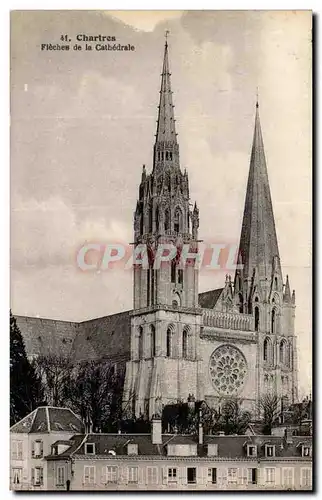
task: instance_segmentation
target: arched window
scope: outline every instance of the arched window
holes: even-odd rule
[[[156,353],[156,342],[155,333],[155,329],[154,325],[151,325],[150,330],[151,328],[151,357],[155,357]]]
[[[275,280],[275,290],[279,289],[278,288],[278,280],[276,276],[274,282]]]
[[[139,342],[138,351],[139,359],[142,359],[143,357],[143,329],[141,325],[139,328]]]
[[[169,211],[167,208],[165,211],[165,219],[164,226],[165,232],[168,232],[170,229],[170,216]]]
[[[239,312],[242,313],[243,313],[243,297],[241,293],[238,295],[239,303]]]
[[[168,160],[168,151],[166,151],[166,160]]]
[[[149,232],[152,232],[153,228],[153,219],[152,206],[150,206],[149,209]]]
[[[182,218],[181,210],[178,208],[177,207],[175,211],[174,222],[174,230],[175,234],[179,234],[181,230],[181,216]]]
[[[157,207],[156,210],[156,229],[157,233],[159,232],[160,228],[160,220],[159,207]]]
[[[288,363],[288,348],[286,340],[283,339],[280,343],[280,347],[279,352],[280,356],[280,363],[283,364],[287,365]]]
[[[167,357],[171,357],[172,353],[172,331],[170,327],[167,330],[166,347],[166,353]]]
[[[254,310],[255,322],[255,331],[259,331],[259,325],[260,321],[259,314],[259,308],[256,306]]]
[[[172,258],[171,265],[171,283],[176,283],[176,261],[173,259]]]
[[[187,358],[188,354],[188,333],[186,329],[183,330],[182,339],[182,356],[183,358]]]
[[[266,338],[265,338],[263,346],[263,357],[264,361],[269,362],[267,363],[272,363],[273,358],[272,345],[271,341],[268,337]]]
[[[170,157],[170,161],[171,160],[173,159],[172,154],[172,152],[169,153]]]
[[[179,269],[178,272],[178,282],[179,284],[183,284],[183,269]]]
[[[271,333],[275,333],[276,329],[276,310],[274,309],[272,310],[271,319]]]

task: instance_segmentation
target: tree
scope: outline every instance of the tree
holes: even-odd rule
[[[225,434],[244,434],[248,425],[251,420],[251,413],[246,410],[242,410],[242,401],[235,398],[236,399],[231,399],[225,402],[222,408],[222,426]]]
[[[94,432],[109,432],[118,430],[119,424],[122,417],[122,374],[115,374],[114,365],[109,361],[89,361],[80,364],[73,374],[67,387],[66,399],[68,399],[73,410],[80,415],[82,419],[92,427]]]
[[[33,366],[29,361],[27,357],[23,340],[21,333],[15,319],[10,310],[10,423],[12,425],[21,419],[37,407],[45,404],[43,386],[40,377],[38,377]]]
[[[62,407],[67,404],[69,395],[69,387],[73,370],[73,365],[70,358],[65,356],[59,355],[49,354],[47,355],[39,356],[34,362],[37,373],[43,381],[47,400],[50,405],[58,407]]]
[[[274,423],[280,415],[281,403],[281,398],[274,394],[266,393],[259,399],[258,404],[258,411],[263,421],[263,434],[271,434],[272,427]]]

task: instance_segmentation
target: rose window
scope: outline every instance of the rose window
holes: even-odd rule
[[[212,383],[218,392],[223,395],[236,395],[241,389],[245,381],[247,373],[247,365],[245,357],[239,349],[229,345],[225,345],[217,348],[211,355],[209,369]]]

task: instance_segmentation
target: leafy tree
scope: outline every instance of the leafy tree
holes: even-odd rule
[[[33,410],[39,406],[45,404],[43,386],[40,377],[38,377],[33,366],[29,361],[27,357],[23,340],[21,333],[15,319],[10,310],[10,423],[12,425],[24,417]]]
[[[272,427],[274,423],[280,415],[281,409],[281,398],[274,394],[266,393],[259,399],[258,404],[258,410],[263,422],[263,433],[270,435],[271,433]]]

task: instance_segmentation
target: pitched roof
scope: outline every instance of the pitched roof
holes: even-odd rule
[[[112,358],[116,361],[126,361],[130,359],[130,347],[131,329],[130,310],[119,313],[83,322],[79,324],[79,332],[75,339],[72,347],[75,361],[79,361],[93,359]]]
[[[45,356],[49,354],[53,354],[57,356],[72,356],[75,361],[89,360],[107,358],[112,358],[116,361],[127,361],[130,357],[130,311],[125,311],[119,313],[78,323],[51,319],[36,318],[21,316],[16,316],[18,326],[20,330],[25,344],[27,357],[40,356]]]
[[[217,289],[211,290],[201,293],[200,292],[198,296],[199,298],[199,303],[200,307],[209,309],[213,309],[215,306],[223,290],[223,288],[219,288]]]
[[[78,332],[78,324],[74,322],[24,316],[15,316],[17,323],[22,335],[24,341],[27,357],[40,356],[45,356],[49,354],[61,355],[65,355],[71,352],[73,342]]]
[[[235,436],[231,435],[227,436],[204,436],[204,445],[198,445],[198,441],[196,437],[192,435],[170,435],[166,434],[162,435],[162,444],[158,445],[152,443],[151,434],[91,434],[87,435],[76,435],[71,438],[71,444],[70,448],[59,455],[48,455],[48,458],[52,458],[56,459],[65,456],[81,456],[85,455],[85,443],[95,443],[95,456],[111,455],[111,451],[117,456],[123,456],[127,455],[127,444],[138,444],[138,456],[167,456],[167,444],[187,445],[196,444],[199,456],[207,456],[207,444],[218,444],[218,458],[246,458],[247,454],[247,444],[252,444],[257,446],[257,457],[265,458],[265,445],[270,444],[275,445],[275,457],[302,457],[301,446],[303,443],[303,437],[292,437],[292,442],[287,444],[283,438],[279,436],[249,436],[241,435]],[[310,444],[313,441],[309,437],[306,441]]]
[[[51,432],[55,431],[62,432],[75,433],[84,431],[84,426],[80,418],[75,415],[73,411],[68,408],[61,408],[46,406],[48,407],[39,407],[10,428],[10,432],[15,433],[34,433]]]

